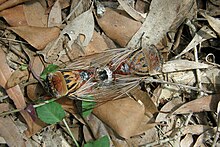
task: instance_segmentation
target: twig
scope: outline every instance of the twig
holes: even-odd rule
[[[73,135],[73,134],[68,125],[64,117],[63,122],[67,129],[69,133],[69,134],[72,138],[74,142],[77,147],[80,147],[78,143]]]
[[[196,69],[196,73],[198,88],[201,89],[202,89],[201,77],[201,73],[199,69]],[[196,47],[194,47],[194,52],[195,62],[199,63],[197,62],[199,62],[198,59],[198,52]],[[199,96],[205,95],[204,94],[201,90],[199,93]]]
[[[167,81],[159,80],[151,78],[142,79],[145,80],[143,81],[150,82],[154,82],[158,83],[167,84],[178,86],[180,87],[189,89],[200,92],[200,91],[203,92],[210,93],[214,93],[211,91],[207,91],[200,89],[197,87],[195,87],[191,86],[178,83],[169,82]]]

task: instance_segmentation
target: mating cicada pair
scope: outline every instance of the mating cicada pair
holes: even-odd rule
[[[93,95],[96,101],[110,100],[118,98],[122,96],[131,89],[135,86],[139,85],[141,78],[150,74],[155,74],[161,70],[161,63],[160,56],[157,50],[154,46],[151,46],[147,49],[142,49],[132,50],[125,48],[108,50],[104,52],[91,55],[79,58],[75,60],[66,68],[50,74],[48,75],[49,85],[52,93],[57,97],[65,96],[74,97],[85,100],[85,95]]]

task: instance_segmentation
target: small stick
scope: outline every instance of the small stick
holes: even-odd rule
[[[73,134],[68,125],[65,119],[64,117],[63,122],[67,129],[74,142],[77,147],[80,147],[78,143],[73,135]]]

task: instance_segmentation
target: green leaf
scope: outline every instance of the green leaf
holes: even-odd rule
[[[86,147],[110,147],[110,142],[108,136],[102,136],[104,137],[100,138],[97,140],[90,142],[89,142],[83,146]]]
[[[49,64],[44,70],[41,74],[40,77],[44,80],[46,80],[46,78],[49,73],[53,73],[57,71],[58,69],[60,67],[54,64]]]
[[[24,71],[25,70],[29,67],[28,66],[27,64],[23,64],[20,66],[20,70]]]
[[[56,102],[51,102],[36,108],[37,114],[40,119],[44,122],[48,124],[54,124],[61,121],[65,116],[65,112],[61,106],[61,105]]]
[[[90,115],[93,110],[94,106],[95,108],[96,102],[92,101],[82,101],[82,116],[84,117],[88,117],[86,116]],[[92,96],[87,96],[83,98],[90,100],[94,100],[94,97]]]

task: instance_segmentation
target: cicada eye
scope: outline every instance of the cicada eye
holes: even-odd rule
[[[108,77],[106,70],[103,70],[98,73],[98,74],[101,81],[103,81],[109,78]]]

